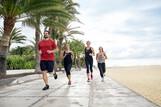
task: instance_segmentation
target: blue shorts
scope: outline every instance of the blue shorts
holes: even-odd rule
[[[54,66],[54,61],[49,61],[41,60],[40,63],[40,67],[41,71],[44,71],[53,72]]]

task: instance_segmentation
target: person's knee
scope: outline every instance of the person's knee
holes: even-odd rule
[[[43,76],[44,75],[48,75],[47,74],[48,71],[44,70],[46,71],[42,71]]]
[[[69,76],[70,74],[70,72],[68,70],[66,73],[66,76]]]

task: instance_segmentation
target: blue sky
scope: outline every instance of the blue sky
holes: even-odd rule
[[[85,32],[85,36],[79,37],[80,38],[84,40],[90,40],[97,51],[98,46],[103,46],[108,54],[110,58],[161,58],[161,29],[160,31],[161,25],[161,0],[91,0],[93,1],[87,0],[74,0],[81,4],[79,9],[81,13],[79,16],[80,20],[85,24],[80,26],[82,26],[82,30]]]
[[[115,59],[116,58],[124,58],[122,59],[129,58],[161,58],[161,4],[161,0],[73,0],[80,4],[80,8],[79,9],[80,13],[79,18],[84,24],[73,23],[74,26],[80,25],[81,26],[80,30],[84,32],[86,34],[82,36],[77,36],[75,37],[81,39],[84,41],[90,40],[92,43],[91,45],[94,47],[96,52],[97,52],[99,46],[103,46],[105,50],[108,55],[108,57]],[[28,35],[28,39],[30,39],[30,40],[34,38],[34,30],[30,28],[26,27],[22,27],[20,23],[17,23],[16,26],[20,26],[23,30],[23,34]],[[2,24],[2,21],[0,21],[0,24]],[[26,43],[29,44],[29,42]]]

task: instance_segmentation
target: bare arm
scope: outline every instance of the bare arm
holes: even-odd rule
[[[40,48],[40,43],[39,41],[38,46],[39,53],[41,56],[42,52]]]
[[[56,44],[54,40],[50,40],[52,41],[51,49],[49,50],[47,50],[48,55],[49,54],[52,53],[56,53],[54,52],[58,51],[58,46],[57,48]]]
[[[98,62],[98,52],[96,55],[96,59]]]
[[[61,52],[61,57],[64,59],[66,55],[65,51]]]
[[[106,53],[104,52],[105,59],[108,59]]]
[[[58,51],[58,48],[51,50],[47,50],[47,54],[48,53],[51,54],[49,53],[54,53]]]
[[[95,56],[95,52],[93,48],[91,48],[92,52],[92,55]]]

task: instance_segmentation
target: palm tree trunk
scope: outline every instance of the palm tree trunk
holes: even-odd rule
[[[8,48],[6,47],[8,47],[6,41],[3,39],[1,39],[0,42],[0,78],[5,76],[6,74],[6,61]]]
[[[62,52],[62,48],[63,38],[59,38],[58,41],[58,50],[59,48],[58,52],[59,56],[59,60],[57,66],[58,64],[59,71],[63,70],[61,68],[61,66],[62,62],[61,64],[62,60],[61,56]]]
[[[35,51],[36,59],[36,63],[35,72],[40,72],[40,59],[38,47],[38,43],[40,40],[40,34],[38,30],[35,30],[35,34],[36,42]]]
[[[4,17],[4,33],[0,41],[0,77],[4,77],[6,74],[6,68],[7,70],[6,66],[6,62],[8,51],[10,38],[10,34],[12,30],[14,27],[16,19],[11,17]]]

